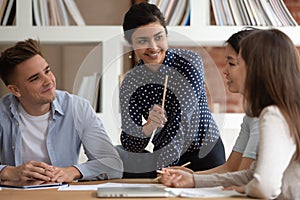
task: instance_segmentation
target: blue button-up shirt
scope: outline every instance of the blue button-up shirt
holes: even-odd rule
[[[55,99],[51,104],[51,117],[46,142],[47,149],[51,162],[50,164],[59,167],[65,167],[74,166],[80,171],[83,179],[122,178],[123,164],[117,152],[113,146],[100,119],[97,117],[95,112],[88,102],[82,98],[62,91],[57,90]],[[8,94],[0,100],[0,171],[7,165],[14,166],[22,165],[22,133],[19,124],[20,119],[18,109],[19,102],[15,96]],[[81,144],[84,148],[84,151],[88,158],[87,162],[78,165],[78,160]]]

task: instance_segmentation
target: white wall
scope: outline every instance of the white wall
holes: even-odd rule
[[[227,159],[230,154],[233,146],[235,142],[240,130],[240,126],[243,120],[244,114],[245,113],[229,113],[221,114],[217,113],[219,114],[213,114],[215,120],[219,128],[221,133],[221,137],[223,141],[225,149],[226,157]]]

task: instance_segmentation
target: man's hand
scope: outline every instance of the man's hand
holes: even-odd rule
[[[82,176],[81,174],[78,170],[78,169],[74,167],[70,167],[62,168],[55,167],[55,173],[53,177],[51,178],[51,182],[70,182],[76,179],[82,178],[80,177]]]
[[[45,182],[49,182],[54,176],[54,167],[43,162],[30,161],[22,165],[14,167],[15,166],[8,166],[3,169],[2,170],[0,174],[1,180],[1,184],[25,185],[27,185],[31,183],[30,185],[36,184],[40,184]]]

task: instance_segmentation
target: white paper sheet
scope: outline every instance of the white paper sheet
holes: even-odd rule
[[[164,187],[163,185],[159,184],[140,184],[122,183],[116,183],[108,182],[108,183],[92,185],[71,185],[68,187],[63,188],[59,188],[59,190],[65,190],[63,191],[72,190],[97,190],[97,188],[114,187],[148,187],[154,187],[152,186],[159,187]]]
[[[176,196],[194,198],[200,197],[207,198],[229,197],[236,196],[246,196],[244,195],[232,190],[222,190],[222,186],[206,188],[168,188],[161,184],[142,184],[120,183],[116,183],[108,182],[108,183],[92,185],[70,185],[69,187],[59,188],[58,190],[62,191],[81,190],[95,190],[95,192],[98,188],[125,187],[132,187],[136,188],[151,187],[164,187],[166,191],[170,193],[170,196]]]
[[[243,196],[246,196],[244,195],[232,190],[222,190],[223,187],[221,186],[217,186],[219,187],[201,188],[166,188],[167,191],[171,192],[174,196],[187,197],[192,197],[196,198],[199,197],[203,197],[208,198],[208,197],[212,198],[221,197]]]

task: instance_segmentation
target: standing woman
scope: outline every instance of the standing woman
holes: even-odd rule
[[[156,165],[151,176],[156,177],[155,170],[164,167],[183,164],[190,161],[189,169],[198,170],[205,170],[225,163],[225,156],[224,147],[220,137],[218,127],[213,119],[207,103],[206,94],[204,83],[204,69],[202,59],[198,54],[192,51],[179,49],[172,49],[168,48],[167,39],[167,31],[165,21],[163,15],[155,5],[146,3],[140,3],[132,6],[126,14],[124,18],[123,26],[125,38],[132,47],[139,60],[138,64],[126,75],[121,87],[120,97],[122,124],[121,142],[124,149],[129,152],[144,153],[150,137],[153,132],[156,132],[153,140]],[[164,108],[162,108],[162,100],[165,76],[168,75],[168,79],[166,96],[164,104]],[[143,125],[143,118],[147,121]]]
[[[239,192],[244,193],[252,197],[268,199],[300,199],[300,125],[299,121],[300,117],[300,94],[299,90],[300,82],[300,69],[299,56],[298,52],[290,38],[282,32],[276,29],[268,30],[257,30],[241,41],[241,49],[238,58],[239,65],[244,69],[241,72],[240,80],[243,85],[242,91],[244,98],[244,105],[246,114],[255,117],[259,117],[259,129],[260,135],[258,156],[256,163],[252,165],[250,169],[231,173],[209,175],[195,175],[179,170],[171,170],[165,169],[168,177],[165,177],[164,185],[176,187],[207,187],[221,185],[230,189],[234,189]]]

